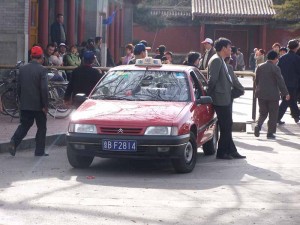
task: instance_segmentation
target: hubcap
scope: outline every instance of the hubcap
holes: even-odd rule
[[[189,142],[186,146],[184,153],[184,155],[186,163],[190,163],[193,157],[193,147],[191,143]]]

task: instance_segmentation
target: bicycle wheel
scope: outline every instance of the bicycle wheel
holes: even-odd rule
[[[63,87],[54,87],[50,89],[49,90],[49,106],[48,111],[49,115],[55,118],[60,119],[65,118],[70,115],[71,111],[72,113],[72,108],[71,108],[67,106],[63,103],[63,97],[65,92],[65,88]]]
[[[8,89],[1,95],[1,99],[2,105],[4,112],[11,116],[11,117],[15,118],[19,118],[20,114],[19,111],[19,107],[16,90],[12,89]]]

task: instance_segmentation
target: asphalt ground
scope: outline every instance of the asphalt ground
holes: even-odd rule
[[[67,160],[65,147],[47,146],[50,157],[33,157],[33,149],[17,152],[16,156],[12,157],[7,154],[0,154],[0,225],[28,225],[37,224],[41,225],[68,224],[76,225],[87,224],[93,225],[104,224],[143,224],[218,225],[228,224],[247,225],[271,225],[275,224],[286,225],[300,225],[300,175],[299,171],[300,151],[299,137],[292,135],[279,135],[276,141],[263,138],[256,138],[252,135],[245,133],[233,133],[234,140],[240,153],[248,157],[244,160],[219,160],[212,156],[204,156],[200,148],[198,154],[198,159],[194,172],[187,174],[176,174],[169,161],[145,160],[130,160],[104,159],[96,158],[90,168],[82,170],[71,168]]]

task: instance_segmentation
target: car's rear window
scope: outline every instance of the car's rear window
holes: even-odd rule
[[[107,74],[97,86],[91,96],[92,98],[97,99],[123,99],[130,100],[153,101],[172,101],[176,102],[189,101],[190,99],[190,94],[188,82],[186,74],[182,72],[141,70],[142,71],[112,71]]]

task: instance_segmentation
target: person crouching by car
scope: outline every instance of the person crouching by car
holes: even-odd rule
[[[95,54],[91,51],[86,51],[83,55],[83,64],[73,70],[70,81],[69,81],[64,97],[64,101],[66,105],[71,105],[72,101],[76,94],[81,93],[82,93],[88,96],[92,90],[98,82],[101,79],[102,75],[98,69],[92,68],[92,64],[94,63],[95,58]]]

